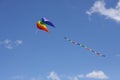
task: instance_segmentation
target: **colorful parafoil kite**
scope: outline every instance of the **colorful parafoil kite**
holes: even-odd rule
[[[41,18],[41,20],[39,20],[36,24],[37,28],[44,31],[49,32],[48,28],[45,26],[48,25],[54,27],[56,26],[52,23],[52,22],[45,18]]]
[[[97,52],[90,48],[84,45],[77,42],[73,41],[70,39],[66,37],[64,37],[64,39],[72,43],[73,44],[78,45],[82,47],[95,54],[102,57],[104,57],[106,56],[102,54],[98,52]]]

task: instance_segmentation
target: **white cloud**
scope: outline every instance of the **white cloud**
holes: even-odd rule
[[[6,40],[0,41],[0,45],[2,45],[6,48],[8,49],[12,49],[22,44],[24,42],[21,40],[15,40],[15,41],[8,39],[4,39]]]
[[[86,75],[86,78],[90,78],[103,80],[109,79],[108,78],[103,71],[93,71],[89,73]]]
[[[15,43],[16,45],[20,45],[24,42],[21,40],[16,40]]]
[[[78,76],[73,76],[75,77],[69,77],[69,80],[79,80]]]
[[[11,40],[7,39],[3,41],[3,44],[6,48],[11,49],[13,48],[13,44]]]
[[[79,74],[74,76],[70,76],[69,75],[68,80],[80,80],[80,78],[85,78],[85,75],[83,74]]]
[[[60,80],[59,76],[56,74],[58,73],[56,73],[52,71],[52,73],[51,71],[48,77],[48,79],[55,80]]]
[[[78,75],[79,78],[83,78],[86,77],[82,74]]]
[[[106,16],[106,17],[114,20],[118,22],[120,22],[120,0],[118,2],[116,6],[114,7],[116,8],[106,8],[105,5],[106,5],[104,1],[105,0],[100,0],[96,1],[90,9],[86,12],[88,15],[92,15],[94,13],[98,13],[98,14]]]
[[[89,73],[85,74],[78,74],[74,76],[65,76],[67,75],[60,77],[59,76],[56,72],[53,71],[51,72],[50,73],[47,77],[47,80],[63,80],[61,79],[70,80],[77,80],[88,79],[101,80],[108,80],[108,76],[106,76],[106,74],[102,71],[93,71]],[[12,77],[12,80],[42,80],[46,79],[46,76],[38,76],[34,77],[36,76],[29,77],[31,76],[26,76],[19,75]],[[62,74],[61,73],[61,75],[62,75]]]
[[[82,78],[90,79],[91,77],[91,79],[102,80],[108,80],[108,78],[103,71],[92,71],[92,72],[85,74],[81,74],[71,77],[69,77],[69,80],[80,80]]]

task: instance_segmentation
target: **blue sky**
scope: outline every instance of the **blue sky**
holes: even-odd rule
[[[120,80],[119,74],[120,74],[119,68],[120,70],[120,48],[120,36],[119,38],[120,30],[120,1],[118,0],[61,0],[0,0],[0,80]],[[36,33],[37,29],[36,26],[36,22],[43,17],[45,17],[52,21],[56,26],[56,28],[54,28],[47,26],[50,32],[50,34],[40,30]],[[106,55],[105,58],[94,55],[90,52],[79,46],[74,45],[64,40],[65,35],[71,39],[86,45],[91,48]]]

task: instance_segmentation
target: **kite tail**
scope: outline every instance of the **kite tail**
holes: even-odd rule
[[[66,37],[64,37],[64,39],[70,42],[75,45],[79,45],[80,46],[93,53],[99,56],[104,57],[106,56],[102,54],[98,52],[97,52],[90,48],[84,45],[77,42],[73,41],[70,39]]]

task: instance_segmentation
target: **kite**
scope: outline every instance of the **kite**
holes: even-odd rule
[[[37,28],[44,31],[49,32],[48,28],[45,26],[48,25],[54,27],[56,26],[52,23],[52,22],[45,18],[41,18],[41,20],[39,20],[36,24]]]
[[[104,57],[106,56],[102,54],[98,52],[97,52],[90,48],[84,45],[77,42],[73,41],[70,39],[66,37],[64,37],[64,39],[70,42],[75,45],[78,45],[82,47],[95,54],[102,57]]]

